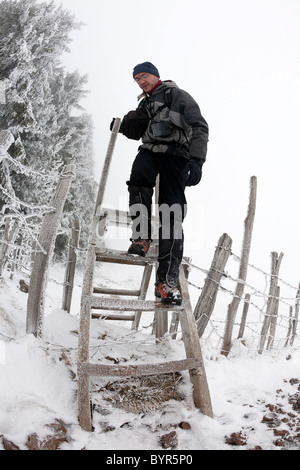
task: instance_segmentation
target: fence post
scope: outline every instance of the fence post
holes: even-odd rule
[[[287,335],[284,347],[287,347],[289,343],[290,342],[292,341],[292,337],[293,319],[293,308],[294,307],[290,306],[289,311],[289,326],[288,328]]]
[[[39,236],[39,245],[43,248],[44,252],[37,252],[35,258],[30,280],[29,292],[27,306],[27,318],[26,329],[27,335],[32,333],[37,336],[41,336],[43,328],[44,305],[44,301],[48,266],[52,253],[57,230],[71,182],[75,175],[75,165],[68,165],[64,167],[54,194],[48,206],[54,210],[44,216]]]
[[[274,306],[273,313],[270,320],[270,329],[267,346],[267,349],[272,349],[274,344],[274,341],[276,333],[276,326],[277,322],[279,305],[280,292],[280,288],[281,287],[277,286],[276,295],[276,299],[274,299]]]
[[[96,237],[98,232],[97,227],[99,223],[103,201],[105,191],[110,167],[113,153],[121,123],[121,118],[115,118],[114,124],[112,130],[106,154],[104,162],[100,181],[96,198],[94,213],[90,235],[90,243],[96,244]]]
[[[202,337],[209,320],[212,314],[216,300],[220,282],[224,272],[224,268],[231,253],[232,239],[225,233],[220,238],[217,245],[212,263],[203,288],[194,311],[194,315],[196,320],[199,337]]]
[[[171,338],[175,340],[177,334],[179,322],[179,313],[177,312],[173,312],[172,315],[169,330],[169,334],[171,337]],[[183,269],[186,280],[188,280],[189,274],[190,273],[189,268],[187,264],[183,264]],[[185,261],[190,264],[191,260],[192,259],[185,257]]]
[[[296,334],[298,323],[299,312],[300,300],[300,285],[299,283],[296,298],[295,309],[295,313],[294,318],[292,322],[292,334],[290,344],[292,347],[293,345]]]
[[[271,255],[272,259],[271,264],[271,278],[270,282],[269,295],[268,299],[266,312],[261,332],[260,344],[258,354],[262,354],[266,338],[267,333],[269,329],[270,324],[272,315],[274,315],[276,308],[276,303],[278,278],[281,261],[282,261],[283,253],[278,256],[277,252],[272,252]]]
[[[250,251],[253,227],[256,207],[257,178],[252,175],[250,182],[250,195],[249,200],[248,213],[244,223],[244,234],[242,252],[237,286],[236,287],[235,294],[231,303],[228,307],[227,318],[222,349],[221,353],[226,356],[229,354],[232,344],[232,336],[235,318],[240,301],[244,291],[244,284],[247,278],[247,274]]]
[[[73,221],[71,237],[69,244],[67,264],[65,274],[63,293],[62,305],[62,309],[70,313],[71,307],[72,296],[74,284],[75,273],[77,257],[76,250],[78,247],[80,232],[80,224],[78,216],[74,216]]]
[[[237,338],[239,339],[243,338],[246,322],[248,312],[249,308],[250,300],[250,295],[246,293],[245,298],[244,305],[242,315],[239,331]]]

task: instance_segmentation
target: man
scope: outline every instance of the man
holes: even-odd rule
[[[202,166],[206,158],[208,137],[208,126],[201,114],[199,107],[193,98],[171,81],[161,81],[159,71],[151,62],[145,62],[133,67],[133,78],[143,91],[138,109],[127,114],[122,120],[120,131],[129,138],[142,139],[139,151],[133,163],[130,178],[127,182],[129,193],[129,204],[133,225],[133,234],[128,253],[143,256],[148,252],[151,242],[151,221],[153,189],[159,174],[159,197],[158,202],[160,219],[158,264],[155,294],[164,303],[181,304],[182,300],[178,286],[179,270],[183,254],[183,234],[182,225],[186,212],[185,187],[199,184],[202,174]]]

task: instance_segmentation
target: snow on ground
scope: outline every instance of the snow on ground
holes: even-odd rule
[[[40,339],[25,334],[27,294],[20,291],[19,281],[24,275],[15,276],[13,280],[6,278],[0,287],[0,434],[20,448],[25,450],[28,437],[31,433],[45,434],[45,426],[59,419],[67,426],[68,440],[61,445],[61,450],[162,450],[161,436],[176,430],[178,451],[199,450],[242,450],[259,448],[263,450],[282,449],[276,443],[284,430],[296,436],[296,426],[300,427],[298,415],[289,398],[297,393],[297,384],[290,380],[299,378],[300,351],[295,348],[277,350],[266,352],[262,355],[249,351],[239,342],[228,358],[221,355],[211,339],[201,341],[215,419],[204,416],[193,406],[192,393],[188,373],[184,371],[176,389],[181,399],[172,398],[158,404],[160,393],[151,393],[140,383],[129,382],[118,389],[117,383],[107,378],[95,379],[92,384],[94,412],[93,417],[94,433],[83,432],[78,423],[77,414],[76,351],[82,275],[80,270],[76,276],[71,315],[61,310],[62,287],[64,268],[61,264],[51,268],[47,290],[44,338]],[[140,331],[134,333],[127,323],[93,320],[91,347],[91,355],[94,361],[100,360],[105,363],[154,362],[184,358],[183,341],[166,339],[157,345],[151,333],[152,314],[144,313]],[[242,446],[233,446],[225,440],[234,433],[242,433],[246,443]],[[112,272],[106,267],[98,272],[101,282],[110,285]],[[118,278],[129,287],[134,285],[135,277],[129,278],[127,270],[118,273]],[[298,437],[288,448],[300,448]],[[178,425],[183,422],[188,423],[191,428],[185,429]],[[287,417],[295,423],[293,429],[288,422]],[[277,431],[277,438],[274,433],[274,426]]]

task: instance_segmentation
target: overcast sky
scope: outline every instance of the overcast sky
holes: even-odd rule
[[[113,117],[121,117],[136,106],[139,87],[133,82],[132,69],[136,64],[147,60],[153,62],[159,70],[162,79],[172,79],[195,98],[210,128],[210,143],[202,181],[199,186],[186,190],[189,207],[185,231],[187,241],[185,253],[199,266],[209,268],[217,241],[225,231],[233,238],[233,252],[240,254],[245,218],[248,206],[250,177],[254,174],[258,179],[257,207],[250,262],[270,272],[270,251],[285,252],[280,275],[295,286],[300,282],[299,163],[300,153],[299,130],[300,90],[300,0],[155,0],[145,3],[135,0],[56,0],[86,25],[72,35],[71,53],[64,57],[65,66],[89,76],[89,98],[82,103],[93,116],[95,127],[95,178],[99,181],[110,133],[109,125]],[[138,144],[119,135],[105,198],[106,204],[121,209],[127,209],[127,192],[126,183]]]

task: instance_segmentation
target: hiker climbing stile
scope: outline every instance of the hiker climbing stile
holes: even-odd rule
[[[155,295],[164,303],[182,304],[181,294],[178,288],[179,269],[183,255],[184,239],[182,225],[187,209],[185,194],[185,186],[194,186],[200,182],[202,175],[202,166],[206,159],[208,136],[208,126],[195,100],[185,91],[181,89],[172,81],[161,81],[158,70],[151,62],[145,62],[135,66],[133,70],[133,78],[142,90],[138,108],[124,116],[119,131],[129,138],[142,141],[132,167],[128,184],[130,213],[133,222],[131,244],[128,250],[129,254],[145,256],[151,244],[151,226],[152,198],[157,177],[159,174],[159,197],[158,202],[160,222],[157,276],[155,286]]]

